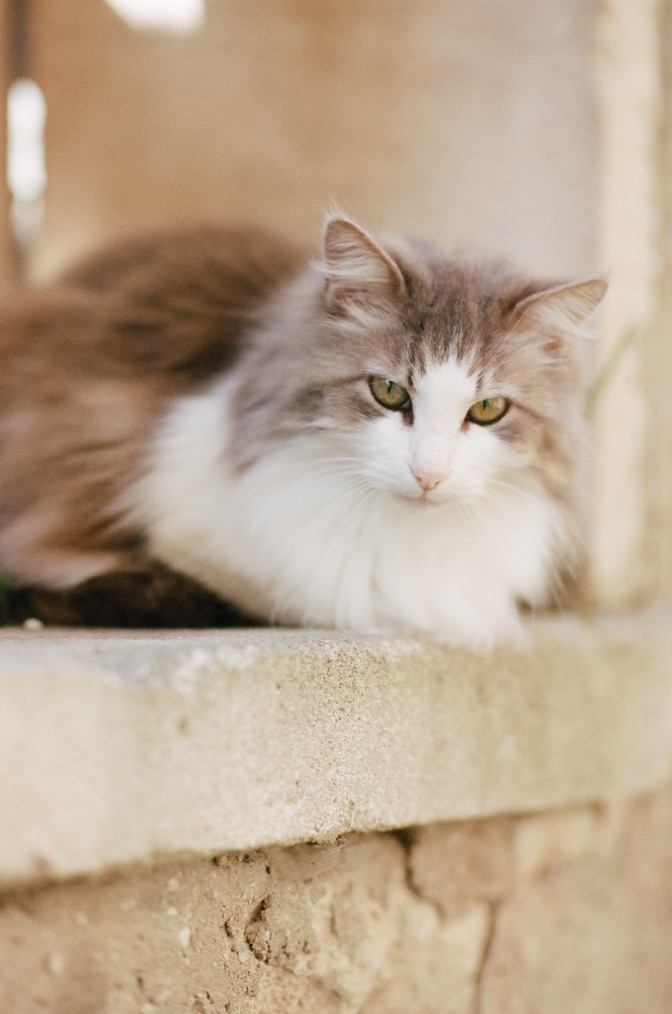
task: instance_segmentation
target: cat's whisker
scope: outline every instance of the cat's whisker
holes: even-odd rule
[[[478,519],[480,523],[487,525],[496,519],[501,510],[508,510],[511,506],[511,498],[506,496],[500,489],[492,487],[500,487],[515,494],[517,491],[515,485],[507,483],[489,482],[487,494],[472,497],[469,501],[460,501],[459,506],[462,512],[462,516],[467,518],[474,517]]]
[[[360,510],[366,502],[372,500],[380,493],[365,475],[356,473],[350,470],[329,469],[319,469],[313,474],[301,476],[294,484],[295,491],[299,493],[313,491],[317,489],[333,504],[336,498],[343,501],[343,509],[345,513]],[[337,480],[329,485],[325,486],[331,480]]]
[[[367,487],[365,475],[360,475],[350,470],[326,469],[311,470],[310,474],[300,475],[292,485],[297,489],[308,488],[315,485],[322,486],[331,479],[337,480],[338,484],[334,489],[329,491],[334,493],[351,488]]]
[[[472,502],[461,504],[463,512],[463,517],[468,520],[475,518],[482,524],[487,526],[492,517],[491,506],[483,502],[479,499],[474,499]]]

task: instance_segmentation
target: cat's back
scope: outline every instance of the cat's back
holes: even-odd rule
[[[274,291],[300,271],[308,256],[303,248],[262,229],[253,227],[229,227],[204,224],[149,233],[114,242],[74,264],[51,283],[11,293],[0,302],[0,357],[6,367],[18,359],[35,364],[52,359],[52,369],[66,368],[72,375],[103,374],[171,378],[176,393],[232,364],[249,330],[262,318]]]
[[[300,272],[307,255],[302,250],[261,230],[198,226],[121,241],[85,259],[52,282],[11,292],[0,300],[0,569],[17,583],[68,586],[113,568],[132,566],[143,534],[135,525],[120,521],[115,504],[123,489],[143,465],[153,432],[170,405],[233,367],[248,338],[273,302],[274,292]]]
[[[211,299],[220,305],[251,305],[277,284],[297,271],[305,260],[306,252],[301,246],[260,227],[201,223],[187,226],[159,229],[121,238],[86,256],[60,274],[58,281],[64,285],[100,292],[115,290],[130,298],[149,302],[153,298],[173,299],[177,292],[192,292]]]

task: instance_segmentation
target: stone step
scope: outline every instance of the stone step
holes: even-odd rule
[[[672,769],[672,621],[666,612],[601,618],[549,617],[530,625],[528,644],[481,655],[412,639],[284,630],[151,633],[5,629],[0,634],[0,885],[15,886],[97,873],[137,861],[338,839],[339,835],[507,813],[528,812],[630,795],[662,785]]]

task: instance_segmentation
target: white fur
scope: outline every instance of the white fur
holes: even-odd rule
[[[227,451],[230,428],[227,419],[232,380],[174,405],[156,435],[145,476],[132,488],[123,506],[148,529],[151,553],[168,564],[189,574],[256,614],[286,623],[365,630],[384,629],[427,632],[446,640],[482,647],[517,631],[516,599],[542,600],[562,530],[558,509],[492,427],[463,426],[464,415],[477,397],[486,397],[464,367],[446,362],[427,371],[414,389],[414,425],[405,424],[400,413],[386,412],[354,434],[314,431],[279,444],[248,469],[235,473]],[[435,488],[424,494],[413,471],[421,464],[442,474]]]

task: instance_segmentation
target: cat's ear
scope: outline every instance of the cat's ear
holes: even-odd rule
[[[519,320],[525,319],[525,324],[536,324],[566,332],[579,330],[603,299],[608,287],[607,280],[601,276],[583,281],[560,285],[538,291],[519,300],[515,305],[515,311]]]
[[[405,295],[406,287],[402,272],[392,257],[379,246],[373,238],[351,220],[335,213],[327,218],[323,238],[323,268],[325,275],[325,302],[330,308],[339,307],[347,308],[347,304],[386,300],[397,300]]]

